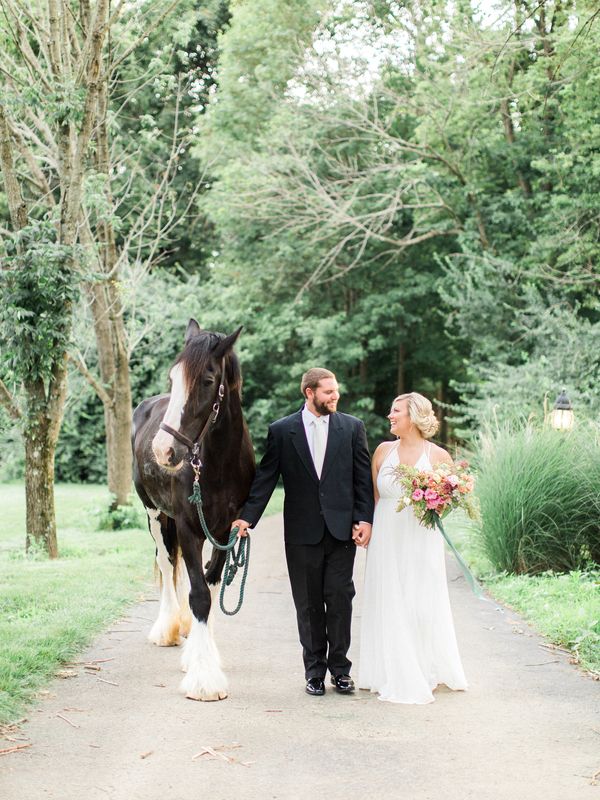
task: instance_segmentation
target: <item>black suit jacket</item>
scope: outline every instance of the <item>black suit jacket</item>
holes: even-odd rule
[[[266,450],[258,469],[246,503],[239,517],[254,525],[258,522],[281,475],[285,492],[284,509],[284,529],[286,542],[292,544],[316,544],[323,537],[326,526],[334,537],[340,540],[351,540],[353,521],[372,522],[374,502],[369,453],[364,425],[360,420],[347,414],[335,413],[330,416],[326,451],[320,481],[317,475],[310,452],[302,419],[302,411],[274,422],[269,426]]]

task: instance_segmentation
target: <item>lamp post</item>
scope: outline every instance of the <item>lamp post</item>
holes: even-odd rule
[[[564,387],[558,396],[555,402],[554,407],[550,415],[550,421],[553,429],[565,431],[572,428],[574,421],[574,415],[572,409],[572,405],[566,393]]]

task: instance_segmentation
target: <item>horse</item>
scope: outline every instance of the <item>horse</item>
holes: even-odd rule
[[[185,673],[180,689],[188,698],[205,701],[220,700],[227,697],[228,685],[213,636],[210,611],[218,592],[226,554],[215,547],[203,570],[203,546],[205,541],[196,506],[190,500],[195,474],[191,461],[193,450],[196,467],[201,463],[199,480],[203,498],[203,513],[210,532],[219,543],[227,544],[231,522],[238,517],[254,477],[255,463],[252,445],[241,407],[241,373],[238,358],[232,350],[242,328],[229,335],[202,330],[196,320],[190,318],[185,335],[184,347],[169,371],[171,392],[142,400],[134,411],[132,439],[135,488],[146,510],[149,529],[156,545],[156,561],[161,577],[159,613],[147,638],[158,646],[176,646],[186,637],[181,666]]]

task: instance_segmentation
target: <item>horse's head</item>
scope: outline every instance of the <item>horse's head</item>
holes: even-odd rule
[[[203,330],[192,318],[188,323],[184,347],[170,371],[171,392],[167,409],[161,423],[181,435],[181,440],[161,427],[152,441],[152,449],[158,464],[166,468],[179,469],[189,448],[185,441],[196,442],[208,421],[214,406],[219,400],[219,387],[223,385],[225,396],[221,402],[227,402],[227,392],[239,390],[241,380],[238,362],[232,350],[242,328],[227,336]]]

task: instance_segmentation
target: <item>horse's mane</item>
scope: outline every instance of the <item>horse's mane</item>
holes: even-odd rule
[[[182,364],[185,382],[188,389],[188,397],[193,401],[198,396],[200,388],[200,382],[207,368],[214,350],[221,341],[226,338],[225,334],[204,331],[190,338],[176,360],[174,364]],[[229,391],[239,392],[241,388],[241,372],[238,358],[231,348],[225,357],[225,383]],[[218,372],[216,377],[220,378]],[[220,363],[217,369],[220,370]]]

